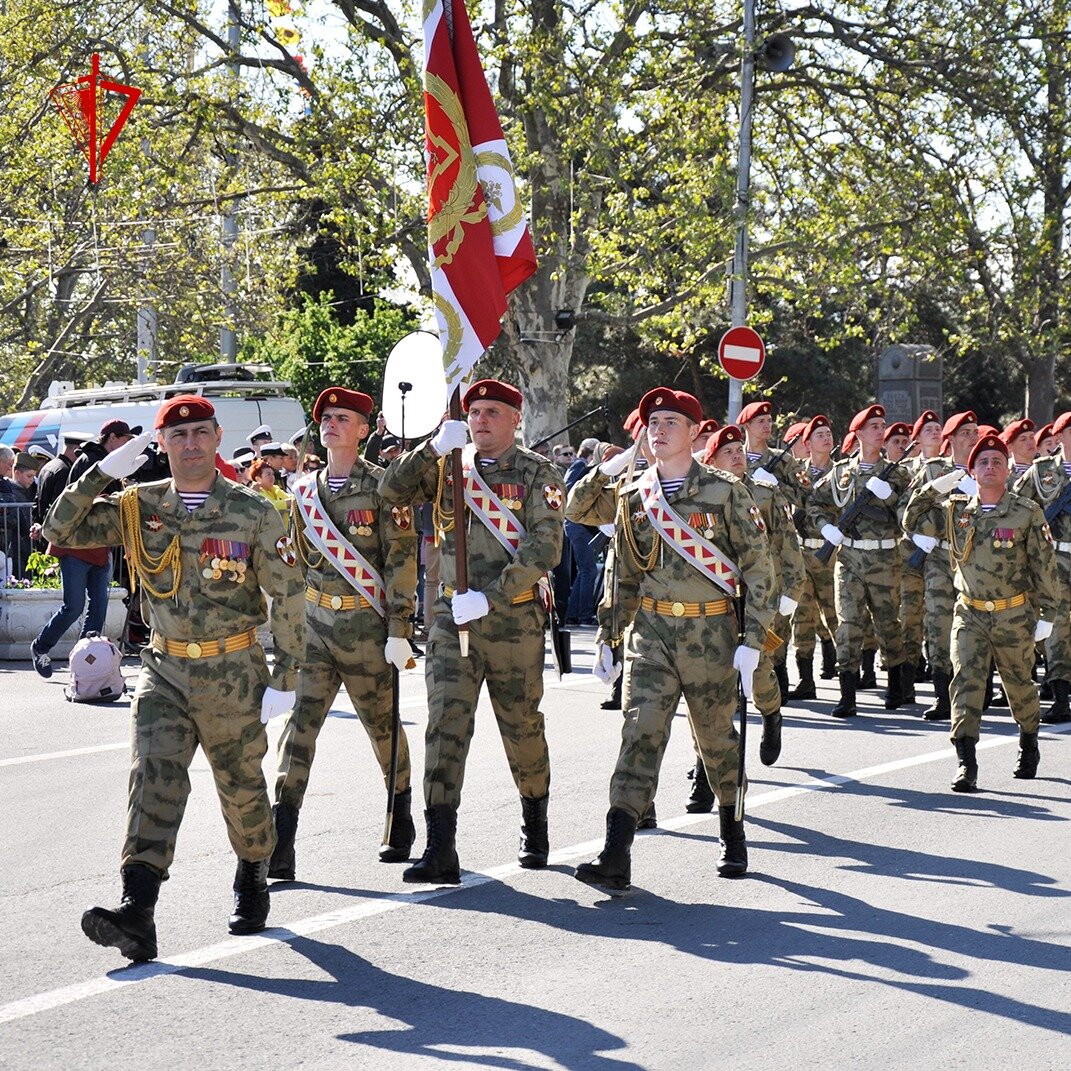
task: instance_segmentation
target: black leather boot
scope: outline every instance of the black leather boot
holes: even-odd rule
[[[906,662],[901,664],[900,668],[901,682],[901,692],[904,705],[916,704],[915,687],[915,674],[916,664],[913,662]]]
[[[933,705],[924,711],[923,716],[926,721],[940,721],[950,719],[951,715],[949,690],[950,686],[950,677],[947,672],[934,668],[933,673],[933,680],[935,696],[935,701]]]
[[[719,806],[721,849],[717,864],[717,873],[722,877],[737,877],[746,873],[748,863],[743,821],[735,821],[735,805]]]
[[[915,671],[914,678],[916,682],[923,682],[932,680],[931,667],[924,656],[920,656]]]
[[[977,738],[960,737],[955,740],[955,748],[959,761],[959,766],[956,776],[951,785],[952,790],[956,792],[977,792],[977,782],[978,766],[976,756]]]
[[[1013,770],[1013,776],[1018,779],[1033,779],[1036,775],[1040,759],[1037,732],[1029,733],[1020,730],[1019,743],[1019,749],[1016,764]]]
[[[381,844],[379,848],[379,861],[385,863],[405,862],[409,860],[415,837],[415,827],[411,813],[412,790],[411,786],[403,792],[396,792],[393,801],[391,831],[387,844]]]
[[[791,698],[797,700],[808,700],[816,698],[816,688],[813,675],[813,654],[809,656],[797,655],[795,660],[799,677],[799,682],[797,686],[791,693]]]
[[[637,824],[636,819],[628,812],[620,808],[610,808],[606,820],[606,840],[603,850],[594,861],[579,865],[574,872],[576,879],[588,885],[616,890],[627,890],[631,883],[631,863],[630,852]]]
[[[299,814],[299,809],[289,804],[278,803],[273,806],[273,818],[276,834],[276,846],[269,862],[268,877],[275,879],[293,881],[296,875],[295,864],[295,840]]]
[[[780,756],[782,743],[782,713],[778,711],[768,715],[762,715],[763,729],[759,750],[760,761],[766,766],[772,766]]]
[[[857,713],[856,704],[856,690],[858,678],[855,672],[848,672],[839,674],[840,692],[840,701],[830,712],[832,716],[840,718],[854,717]]]
[[[858,686],[861,689],[869,689],[877,687],[877,682],[875,670],[875,661],[877,652],[874,650],[863,650],[861,653],[861,665]]]
[[[780,694],[780,701],[782,706],[787,704],[789,698],[790,690],[787,666],[786,661],[774,662],[774,671]]]
[[[539,869],[546,866],[549,854],[548,811],[549,793],[540,798],[521,797],[522,813],[522,823],[518,859],[519,865],[525,869]]]
[[[427,842],[424,854],[418,862],[403,872],[402,878],[405,883],[460,884],[459,862],[456,850],[457,809],[451,805],[441,804],[426,809]]]
[[[697,758],[695,767],[687,774],[692,781],[692,788],[686,803],[686,813],[710,813],[713,809],[716,798],[709,784],[704,765],[701,759]]]
[[[637,830],[648,830],[657,828],[657,817],[654,800],[652,799],[636,824]]]
[[[904,705],[902,678],[903,663],[889,667],[887,673],[888,683],[884,698],[884,706],[886,710],[894,710]]]
[[[271,907],[267,883],[269,860],[257,861],[238,860],[233,887],[235,894],[234,911],[229,920],[229,932],[234,935],[246,935],[263,931]]]
[[[612,687],[612,691],[611,696],[600,704],[601,709],[608,710],[622,710],[622,695],[623,673],[618,675]]]
[[[820,674],[820,679],[827,680],[831,680],[837,678],[837,668],[835,642],[830,639],[825,639],[821,641],[821,648],[822,664]]]
[[[997,682],[995,663],[991,661],[984,693],[983,710],[993,707],[997,708],[1009,706],[1002,684]]]
[[[1046,724],[1058,724],[1071,721],[1071,703],[1068,702],[1071,695],[1071,683],[1065,680],[1054,679],[1051,683],[1054,700],[1052,704],[1042,717],[1041,721]]]
[[[83,931],[93,942],[106,947],[116,947],[124,957],[135,962],[143,962],[155,959],[158,953],[154,913],[162,878],[151,868],[143,864],[130,864],[121,868],[122,896],[120,905],[115,909],[94,906],[84,912],[80,921]]]

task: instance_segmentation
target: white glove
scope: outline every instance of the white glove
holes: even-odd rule
[[[958,487],[963,478],[963,472],[957,468],[952,470],[936,478],[930,482],[929,486],[939,495],[946,495]]]
[[[262,700],[260,720],[266,725],[272,719],[293,709],[296,698],[296,691],[279,691],[269,686],[265,690]]]
[[[844,539],[844,535],[836,526],[827,523],[821,527],[821,535],[826,541],[834,546],[840,546]]]
[[[742,645],[736,648],[733,661],[733,667],[739,671],[741,684],[745,698],[752,699],[754,674],[759,662],[761,652],[757,649]]]
[[[598,526],[598,530],[605,536],[612,539],[614,537],[616,529],[614,524],[603,524]]]
[[[787,617],[791,617],[794,613],[798,606],[798,602],[787,595],[781,595],[779,602],[778,612],[782,616]]]
[[[129,476],[145,463],[149,459],[144,450],[153,437],[153,432],[147,430],[108,454],[98,462],[98,470],[113,479],[122,479]]]
[[[444,421],[431,440],[431,445],[434,451],[441,457],[445,456],[453,450],[463,448],[468,440],[468,427],[464,421],[449,420]]]
[[[938,541],[935,537],[928,536],[923,534],[916,533],[911,536],[913,544],[928,555],[936,548]]]
[[[893,489],[889,483],[875,476],[871,476],[866,482],[865,487],[873,493],[878,498],[883,501],[889,499],[893,493]]]
[[[622,671],[622,666],[614,661],[613,654],[610,646],[604,643],[599,643],[596,647],[593,674],[603,683],[612,686]]]
[[[1034,634],[1034,642],[1043,642],[1049,638],[1053,630],[1053,623],[1045,620],[1038,620],[1035,627]]]
[[[415,666],[412,649],[408,641],[400,637],[389,637],[386,641],[384,652],[385,660],[397,668],[400,672]]]
[[[778,486],[778,479],[774,475],[763,468],[759,466],[752,475],[754,482],[763,486],[772,487]]]
[[[456,625],[462,625],[478,619],[486,615],[490,609],[489,603],[485,595],[480,591],[470,590],[465,592],[455,594],[452,598],[451,604],[453,619]]]
[[[978,492],[978,485],[976,479],[966,473],[956,486],[959,490],[968,495],[975,496]]]
[[[638,439],[632,446],[611,458],[602,462],[599,466],[599,471],[606,476],[614,477],[626,471],[630,463],[636,456],[639,446]]]

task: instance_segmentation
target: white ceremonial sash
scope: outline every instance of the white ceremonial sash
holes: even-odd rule
[[[668,503],[657,476],[656,470],[651,468],[637,481],[642,504],[652,526],[672,549],[689,564],[731,597],[735,597],[738,592],[737,580],[739,572],[736,566],[718,550],[716,546],[685,522]]]
[[[305,528],[305,536],[358,594],[364,597],[381,617],[386,617],[384,582],[372,565],[356,550],[329,516],[320,499],[316,478],[315,473],[294,487],[295,500]]]
[[[494,493],[481,475],[474,447],[470,444],[464,449],[462,457],[465,477],[464,482],[464,498],[471,511],[512,555],[516,555],[519,545],[527,533],[524,527]]]

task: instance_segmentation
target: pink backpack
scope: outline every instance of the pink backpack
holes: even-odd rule
[[[125,684],[121,669],[121,652],[111,640],[91,631],[74,646],[69,657],[70,683],[64,691],[68,700],[74,702],[109,702],[117,699],[125,693]]]

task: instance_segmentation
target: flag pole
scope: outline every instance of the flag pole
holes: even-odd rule
[[[467,535],[465,523],[462,457],[460,448],[451,451],[450,459],[452,482],[452,503],[454,522],[455,578],[455,595],[468,591],[467,563]],[[449,414],[451,420],[462,420],[460,385],[454,389],[450,397]],[[457,625],[461,657],[468,657],[469,651],[468,624]]]

